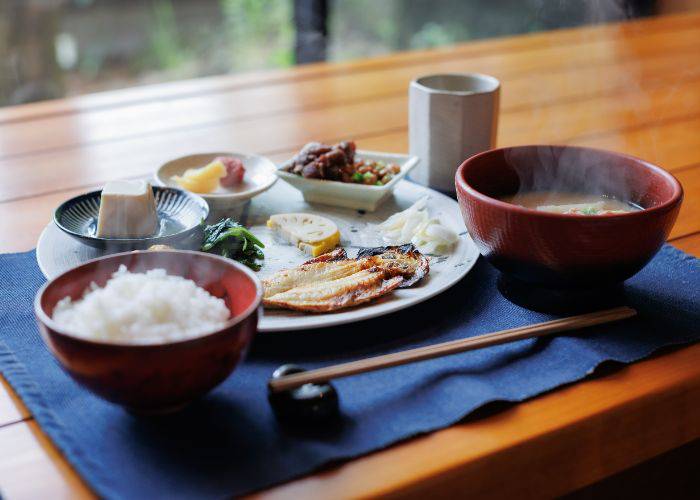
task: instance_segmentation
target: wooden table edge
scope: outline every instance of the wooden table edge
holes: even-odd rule
[[[467,417],[465,422],[393,446],[340,465],[255,494],[251,498],[295,498],[378,497],[423,498],[428,495],[443,496],[457,494],[464,497],[493,498],[515,495],[519,497],[554,497],[579,489],[680,446],[700,437],[700,344],[693,344],[621,368],[615,372],[560,388],[501,410],[482,418]],[[589,413],[565,414],[581,402],[595,400],[595,392],[604,392],[616,385],[621,398],[616,402],[602,400],[600,408]],[[660,383],[642,394],[634,391],[638,380],[674,368],[673,383]],[[684,425],[652,426],[660,414],[682,414]],[[631,452],[630,440],[647,442],[642,450]],[[518,484],[508,484],[506,479],[517,471]],[[542,428],[542,419],[549,419],[546,427]]]
[[[275,487],[253,494],[250,498],[327,498],[344,497],[362,498],[381,496],[411,498],[458,493],[463,496],[494,497],[516,495],[528,497],[561,495],[591,484],[700,437],[700,343],[660,352],[647,359],[549,392],[526,401],[492,411],[477,410],[462,423],[405,441]],[[90,490],[31,417],[3,427],[28,426],[43,450],[72,489],[79,483],[85,491]],[[680,415],[683,419],[666,426],[657,425],[664,415]],[[517,485],[509,484],[501,479],[517,471],[520,479]],[[581,409],[582,402],[591,407]]]

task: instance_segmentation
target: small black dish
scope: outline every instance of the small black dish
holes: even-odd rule
[[[54,222],[63,231],[75,239],[86,245],[103,250],[120,251],[149,248],[153,244],[174,245],[196,237],[196,233],[201,232],[200,223],[208,217],[209,209],[207,202],[201,196],[182,190],[168,187],[152,186],[160,225],[156,235],[143,238],[105,238],[96,236],[97,225],[101,196],[101,189],[77,196],[62,203],[54,212]]]
[[[329,382],[314,384],[307,384],[287,391],[277,392],[269,391],[268,396],[269,401],[278,419],[284,422],[305,425],[319,423],[333,420],[339,416],[339,400],[337,392]],[[306,371],[297,365],[287,364],[276,369],[272,376],[273,380],[284,376]]]

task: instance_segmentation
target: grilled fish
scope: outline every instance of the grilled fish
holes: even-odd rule
[[[361,249],[356,259],[349,259],[344,249],[339,249],[306,262],[296,268],[279,271],[263,281],[263,305],[272,308],[282,308],[310,312],[327,312],[361,304],[388,293],[397,288],[411,286],[423,277],[429,272],[428,259],[409,244],[399,247],[384,247]]]
[[[404,279],[399,288],[407,288],[420,281],[423,277],[429,273],[429,261],[427,257],[422,254],[411,244],[398,246],[378,247],[360,249],[357,256],[358,261],[367,257],[378,266],[384,268],[393,270],[393,272],[401,274]]]
[[[363,270],[342,278],[296,287],[264,299],[265,306],[282,308],[308,312],[328,312],[361,304],[386,294],[399,286],[404,279],[400,276],[388,277],[386,272],[379,269],[374,268]]]

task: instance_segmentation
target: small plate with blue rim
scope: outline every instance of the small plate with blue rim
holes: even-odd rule
[[[96,248],[111,251],[119,251],[148,248],[153,245],[186,246],[196,246],[201,238],[201,223],[208,216],[209,210],[207,202],[198,195],[178,189],[168,187],[152,186],[159,223],[158,231],[152,236],[137,238],[106,238],[97,236],[97,225],[101,196],[101,190],[94,191],[71,198],[60,205],[54,212],[54,222],[62,231],[84,244]]]

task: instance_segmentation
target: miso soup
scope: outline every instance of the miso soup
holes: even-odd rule
[[[599,215],[618,214],[642,210],[639,206],[629,202],[624,202],[612,197],[572,192],[559,192],[531,191],[501,198],[501,201],[540,211],[563,214],[586,215]]]

